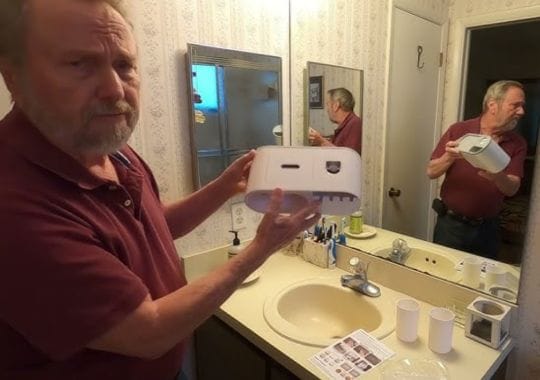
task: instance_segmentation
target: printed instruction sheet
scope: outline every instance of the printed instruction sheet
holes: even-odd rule
[[[367,333],[363,330],[357,330],[346,337],[327,347],[309,359],[309,361],[326,373],[330,379],[343,380],[352,380],[360,378],[362,374],[367,372],[380,364],[385,360],[396,354],[375,338]]]

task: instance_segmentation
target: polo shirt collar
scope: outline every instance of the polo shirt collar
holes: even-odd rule
[[[345,118],[339,125],[337,129],[335,130],[335,134],[339,133],[349,122],[350,120],[353,116],[353,112],[350,112]]]
[[[109,182],[92,173],[75,159],[48,141],[19,108],[15,105],[10,113],[0,122],[0,141],[4,141],[20,154],[32,163],[52,172],[68,181],[72,182],[84,189],[91,190]]]

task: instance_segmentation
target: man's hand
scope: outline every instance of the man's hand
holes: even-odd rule
[[[333,145],[317,131],[314,129],[310,127],[309,130],[309,137],[308,135],[309,144],[312,145],[316,146]]]
[[[459,145],[458,141],[448,141],[445,146],[445,153],[440,156],[439,158],[433,159],[428,164],[426,172],[429,178],[434,179],[439,177],[447,171],[449,167],[453,164],[456,159],[461,159],[463,158],[457,147]]]
[[[478,175],[494,183],[497,187],[504,195],[509,197],[515,195],[519,189],[522,180],[518,177],[513,175],[507,175],[502,171],[498,173],[493,173],[482,170],[478,172]]]
[[[306,199],[304,204],[299,206],[298,210],[290,215],[279,214],[279,212],[283,198],[283,191],[280,189],[275,189],[272,194],[269,208],[258,227],[256,236],[253,243],[261,252],[265,252],[264,259],[266,259],[269,255],[290,243],[298,234],[312,226],[320,217],[320,202],[308,202]]]
[[[457,147],[460,143],[457,141],[449,141],[446,143],[445,150],[447,157],[447,159],[451,160],[452,162],[456,160],[456,159],[460,159],[463,158],[460,152]]]
[[[235,160],[218,178],[218,180],[231,196],[235,195],[239,193],[245,192],[249,175],[250,168],[256,153],[255,150],[252,150]]]

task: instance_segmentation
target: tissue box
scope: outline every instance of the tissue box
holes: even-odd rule
[[[510,158],[506,152],[494,141],[489,136],[478,134],[472,134],[470,133],[465,135],[460,139],[458,148],[464,158],[473,166],[487,171],[493,173],[497,173],[503,170],[507,166],[510,161]]]
[[[360,208],[361,178],[361,159],[357,152],[349,148],[341,147],[289,147],[265,146],[257,149],[257,153],[251,167],[246,191],[245,202],[252,209],[259,212],[266,212],[268,208],[272,191],[276,188],[281,188],[285,195],[279,212],[286,213],[294,212],[308,201],[315,200],[321,201],[321,210],[322,214],[343,215],[348,215]]]

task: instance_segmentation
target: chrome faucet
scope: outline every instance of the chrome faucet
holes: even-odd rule
[[[392,245],[392,249],[389,255],[389,259],[394,262],[402,264],[406,261],[411,251],[407,244],[405,240],[401,238],[398,238],[393,241]]]
[[[380,296],[380,289],[375,285],[369,282],[367,278],[367,274],[369,263],[362,263],[358,257],[352,257],[349,261],[350,268],[353,273],[352,275],[341,275],[341,285],[362,293],[371,297],[376,297]]]

